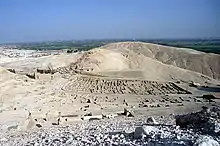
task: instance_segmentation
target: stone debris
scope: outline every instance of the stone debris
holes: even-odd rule
[[[43,126],[40,124],[36,124],[37,127],[40,128]]]
[[[133,112],[130,111],[125,108],[124,107],[124,112],[121,114],[126,116],[129,117],[134,117],[134,116]]]
[[[34,130],[30,131],[23,132],[13,136],[7,135],[1,135],[2,139],[0,139],[0,145],[7,145],[5,146],[14,145],[61,145],[65,146],[70,145],[134,145],[161,146],[161,145],[172,146],[219,146],[220,139],[220,135],[207,136],[189,129],[182,129],[178,126],[172,125],[147,125],[147,119],[123,118],[118,117],[113,119],[105,119],[93,121],[93,120],[87,122],[75,123],[74,125],[62,126],[56,126],[45,128],[38,128]],[[154,118],[158,120],[161,119],[156,117]]]
[[[134,132],[134,138],[140,139],[141,138],[145,138],[143,137],[148,136],[152,133],[156,134],[159,130],[159,129],[153,126],[148,126],[144,125],[141,127],[137,127]]]
[[[217,99],[214,95],[210,94],[206,94],[201,97],[202,98],[208,100],[209,102],[213,102],[212,98],[213,99]]]
[[[203,109],[201,111],[184,115],[177,115],[176,118],[176,125],[178,125],[182,128],[189,128],[194,129],[198,131],[200,131],[204,133],[214,135],[219,134],[220,136],[220,108],[217,108],[215,107],[211,109],[206,108],[208,107],[203,107]]]
[[[15,69],[12,69],[11,68],[7,69],[7,70],[13,73],[16,73]]]
[[[35,72],[29,72],[25,74],[27,75],[26,76],[32,79],[36,79],[36,75]]]
[[[189,83],[189,86],[192,87],[196,87],[196,88],[202,85],[198,84],[200,83],[196,83],[192,81],[192,82]]]
[[[153,117],[149,117],[147,120],[147,123],[150,124],[155,124],[155,125],[160,123],[156,122],[156,121]]]
[[[134,138],[139,139],[143,138],[144,134],[144,130],[143,127],[137,127],[134,132]]]
[[[86,103],[91,103],[91,100],[89,99],[87,99]]]
[[[101,115],[92,115],[94,116],[90,115],[92,116],[85,116],[81,119],[86,120],[99,120],[103,118],[103,116]]]
[[[103,117],[110,118],[108,119],[114,118],[118,116],[118,114],[104,114]]]
[[[43,69],[37,68],[37,73],[44,74],[52,74],[56,73],[56,70],[50,68],[46,69]]]
[[[211,137],[206,136],[202,136],[198,138],[195,143],[194,146],[220,146],[220,144],[215,140]]]
[[[190,94],[190,92],[183,89],[171,82],[167,82],[167,83],[155,81],[137,80],[114,79],[102,78],[98,78],[94,76],[76,76],[78,77],[74,77],[74,79],[68,79],[70,80],[64,88],[65,91],[74,91],[86,93],[93,93],[114,94],[126,94],[147,95],[151,95],[170,94]],[[124,99],[123,103],[127,105],[128,107],[128,103]]]
[[[184,115],[173,116],[169,116],[167,121],[165,114],[171,112],[178,113],[191,110],[190,106],[196,109],[203,105],[210,106],[219,104],[215,93],[198,97],[194,97],[199,94],[193,95],[190,98],[185,95],[191,93],[183,88],[188,88],[187,75],[181,77],[185,78],[179,81],[179,77],[171,75],[172,80],[168,83],[168,77],[165,81],[157,77],[156,81],[150,80],[146,80],[148,77],[140,79],[104,76],[101,72],[96,74],[96,68],[83,68],[79,63],[82,58],[91,60],[86,55],[93,52],[88,51],[77,59],[76,64],[72,63],[67,66],[63,63],[61,68],[54,67],[59,65],[54,62],[48,64],[48,60],[38,62],[38,64],[43,63],[41,68],[30,65],[30,71],[27,67],[28,72],[26,76],[37,80],[33,80],[9,73],[16,79],[12,90],[6,85],[12,81],[8,81],[2,84],[4,94],[2,96],[3,100],[2,109],[0,109],[3,118],[9,114],[4,111],[9,111],[10,118],[4,119],[1,123],[12,122],[9,126],[6,133],[0,132],[0,145],[156,145],[215,145],[219,145],[220,126],[219,113],[219,109],[210,109],[205,107],[199,112]],[[30,112],[25,121],[24,115],[17,114],[24,108],[29,108],[33,113],[33,118]],[[190,87],[202,87],[199,83],[191,82]],[[19,94],[19,96],[12,96],[15,95],[4,91],[11,91]],[[157,114],[161,118],[155,117],[143,117]],[[46,112],[50,112],[50,116],[41,116]],[[22,121],[8,121],[15,116],[15,120],[24,120]],[[124,110],[118,114],[114,112],[124,108]],[[194,105],[186,106],[190,101]],[[90,63],[99,64],[98,60]],[[189,88],[194,93],[197,89]],[[9,107],[4,102],[10,101]],[[209,86],[210,91],[212,84],[211,79]],[[198,82],[206,81],[198,78]],[[37,96],[33,96],[32,92],[37,93]],[[21,72],[16,68],[16,74]],[[13,68],[8,70],[15,73]],[[22,85],[21,91],[17,88]],[[105,112],[114,113],[105,115]],[[172,120],[177,121],[175,126]],[[125,51],[123,55],[128,56]],[[6,98],[11,96],[12,100]],[[28,86],[32,87],[26,90]],[[75,61],[72,57],[71,61]],[[146,109],[138,109],[143,107]],[[126,74],[131,73],[126,71]],[[137,63],[141,65],[139,61]]]
[[[4,142],[7,141],[8,141],[8,139],[3,137],[3,138],[0,139],[0,141]]]

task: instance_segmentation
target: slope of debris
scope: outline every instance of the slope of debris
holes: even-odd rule
[[[161,62],[165,64],[172,65],[181,68],[201,73],[215,79],[219,79],[220,77],[220,56],[219,54],[207,53],[202,52],[187,48],[180,48],[174,47],[155,44],[139,42],[120,42],[116,43],[111,43],[101,47],[103,49],[113,50],[122,53],[126,56],[128,56],[135,53],[140,54],[153,59]]]
[[[112,119],[94,120],[86,122],[81,123],[77,123],[71,126],[47,128],[46,129],[40,128],[33,131],[29,131],[12,135],[2,135],[0,141],[0,145],[69,145],[142,145],[159,146],[163,145],[172,146],[188,146],[192,145],[207,146],[219,146],[220,141],[219,124],[219,113],[220,109],[216,108],[210,109],[205,108],[201,111],[184,115],[180,115],[175,117],[172,115],[165,117],[155,117],[155,120],[153,117],[145,118],[118,118]],[[191,116],[198,117],[203,117],[210,120],[206,120],[195,118],[191,121]],[[215,129],[209,131],[208,133],[202,129],[210,129],[211,127]],[[184,126],[179,122],[180,118],[183,122],[188,119],[188,121],[184,123]],[[170,121],[177,119],[176,120],[176,125]],[[195,123],[199,124],[196,126],[189,126]],[[207,124],[198,125],[201,123],[205,123]]]
[[[175,84],[171,82],[160,82],[156,81],[138,80],[115,79],[109,78],[100,78],[89,76],[75,76],[70,79],[70,80],[65,87],[64,87],[66,91],[75,91],[89,93],[95,93],[116,94],[129,94],[144,95],[148,95],[169,94],[189,94],[191,93],[181,88]]]

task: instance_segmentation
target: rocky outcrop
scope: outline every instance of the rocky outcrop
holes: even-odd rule
[[[203,132],[204,133],[214,135],[219,135],[220,133],[220,108],[216,108],[208,109],[207,107],[203,107],[203,110],[198,112],[188,114],[184,115],[177,115],[176,118],[176,125],[178,125],[182,128],[194,129],[194,130]]]

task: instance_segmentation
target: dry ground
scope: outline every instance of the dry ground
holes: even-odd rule
[[[159,45],[154,51],[154,45],[141,43],[117,43],[112,44],[86,52],[73,54],[54,55],[43,57],[26,59],[21,61],[2,63],[0,69],[0,126],[1,130],[19,129],[26,130],[24,129],[36,128],[40,125],[44,127],[59,124],[63,125],[73,123],[76,121],[81,121],[85,115],[104,115],[115,114],[121,112],[126,108],[135,116],[158,116],[196,111],[203,106],[219,106],[219,99],[206,100],[200,96],[204,94],[215,94],[218,99],[219,95],[219,80],[215,79],[219,77],[218,67],[215,63],[211,64],[208,60],[201,59],[208,62],[203,64],[192,61],[191,57],[187,58],[186,50],[171,48],[172,52],[165,46],[166,53],[161,55],[162,61],[159,56],[162,50]],[[194,72],[192,68],[188,68],[184,69],[184,66],[178,66],[178,60],[181,59],[187,62],[194,66],[201,66],[203,71]],[[200,54],[219,62],[219,55],[207,54],[190,50],[188,54]],[[36,69],[46,70],[51,67],[57,73],[51,74],[45,74],[37,73]],[[189,86],[192,81],[200,84],[203,90]],[[164,56],[176,56],[177,60],[171,57],[172,63],[168,61],[164,62]],[[35,80],[24,75],[29,72],[35,72]],[[209,74],[204,68],[212,69],[213,73]],[[15,69],[15,73],[7,71],[6,68]],[[148,54],[146,49],[143,54],[144,48],[147,48],[152,52]],[[211,89],[216,89],[212,93]],[[138,51],[134,49],[139,47]],[[156,51],[159,47],[160,51]],[[174,63],[177,65],[169,65]],[[210,66],[206,67],[207,63]],[[184,55],[180,56],[182,52]]]

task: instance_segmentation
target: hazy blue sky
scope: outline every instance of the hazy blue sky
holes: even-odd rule
[[[33,41],[56,40],[83,39],[119,38],[201,38],[220,37],[220,0],[0,0],[0,42],[24,42]]]

